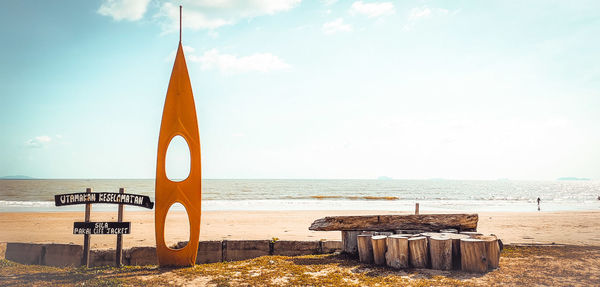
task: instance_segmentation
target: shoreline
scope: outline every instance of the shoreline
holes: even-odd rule
[[[308,228],[314,220],[327,216],[346,215],[409,214],[413,212],[398,211],[349,210],[302,210],[298,211],[206,211],[202,213],[200,240],[252,240],[277,238],[281,240],[341,240],[340,231],[309,231]],[[585,211],[479,212],[478,231],[487,234],[495,234],[506,243],[549,243],[589,246],[600,246],[600,210]],[[0,242],[57,243],[83,244],[83,236],[72,234],[73,221],[83,221],[83,211],[52,211],[50,212],[0,212]],[[154,211],[134,211],[124,212],[124,221],[131,222],[131,234],[124,235],[124,247],[155,246],[154,221]],[[167,217],[165,236],[169,244],[188,240],[188,222],[184,211],[175,211]],[[112,235],[92,235],[91,247],[97,249],[114,248],[116,237]],[[91,221],[116,221],[116,211],[92,211]],[[454,212],[422,211],[421,214],[434,213],[470,213],[468,212]]]
[[[243,200],[208,200],[204,199],[201,206],[203,211],[221,211],[225,212],[238,211],[334,211],[358,210],[362,211],[377,210],[387,212],[401,210],[410,211],[414,210],[415,203],[419,203],[422,208],[433,212],[474,213],[482,211],[489,212],[537,212],[537,205],[534,201],[514,200],[439,200],[435,199],[409,200],[374,200],[362,199],[356,200],[334,199],[265,199]],[[12,201],[0,200],[0,212],[74,212],[83,211],[83,205],[72,205],[56,207],[54,201]],[[543,212],[582,211],[600,211],[600,200],[589,200],[584,202],[566,201],[542,201],[541,207]],[[96,203],[92,209],[96,211],[112,211],[117,209],[115,204]],[[139,207],[125,206],[126,213],[143,210]],[[174,205],[173,209],[183,211],[183,207]]]

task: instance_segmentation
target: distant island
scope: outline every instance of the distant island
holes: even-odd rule
[[[4,176],[0,177],[0,179],[7,180],[22,180],[31,179],[35,179],[35,178],[23,175],[15,175],[11,176]]]
[[[376,179],[379,180],[392,180],[392,178],[387,176],[380,176]]]
[[[557,178],[557,180],[564,181],[587,181],[591,180],[590,178],[586,178],[570,177],[559,177],[561,178]]]

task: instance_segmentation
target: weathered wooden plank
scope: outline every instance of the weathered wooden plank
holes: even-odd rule
[[[108,204],[124,204],[152,209],[154,205],[149,196],[134,194],[103,192],[97,192],[95,193],[86,191],[85,193],[79,193],[61,194],[55,195],[55,206],[64,206],[80,204],[93,204],[97,203]]]
[[[95,234],[110,234],[114,235],[123,234],[130,234],[130,222],[74,222],[73,234],[82,234],[86,235]]]
[[[364,230],[381,231],[403,229],[416,229],[426,231],[438,231],[442,229],[454,229],[462,231],[473,231],[477,230],[478,214],[421,214],[419,215],[382,215],[360,216],[336,216],[321,218],[314,221],[309,228],[309,230],[320,231],[351,230]]]

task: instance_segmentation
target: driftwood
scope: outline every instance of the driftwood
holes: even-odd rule
[[[374,262],[377,265],[384,265],[386,264],[385,255],[387,250],[386,245],[386,240],[387,236],[383,235],[372,236],[371,239],[373,252],[373,256]]]
[[[409,252],[408,247],[408,237],[400,235],[392,235],[387,237],[387,241],[386,243],[387,247],[386,258],[386,262],[387,266],[398,269],[402,268],[406,268],[409,266],[408,263]]]
[[[403,229],[430,231],[438,231],[442,229],[456,229],[460,231],[476,231],[478,219],[478,214],[423,214],[421,215],[384,215],[362,216],[336,216],[321,218],[314,221],[309,228],[309,230],[319,231],[350,230],[362,230],[383,231]]]

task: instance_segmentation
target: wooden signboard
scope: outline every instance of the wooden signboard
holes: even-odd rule
[[[124,205],[129,205],[152,209],[155,206],[148,196],[133,194],[126,194],[124,188],[120,188],[118,193],[100,192],[94,193],[91,188],[87,188],[85,193],[75,193],[55,195],[55,206],[63,206],[79,204],[85,204],[85,222],[74,222],[73,229],[73,234],[82,234],[84,237],[82,265],[89,267],[90,235],[104,234],[117,235],[116,252],[116,266],[121,266],[122,260],[123,234],[130,234],[131,230],[130,222],[123,222],[123,217]],[[99,203],[118,204],[118,222],[90,222],[91,206],[95,203]]]
[[[74,222],[73,234],[110,234],[114,235],[121,234],[130,234],[130,222]]]
[[[96,203],[119,204],[129,205],[152,209],[154,205],[149,196],[133,194],[101,192],[94,193],[76,193],[55,195],[55,206],[62,206],[80,204]]]

